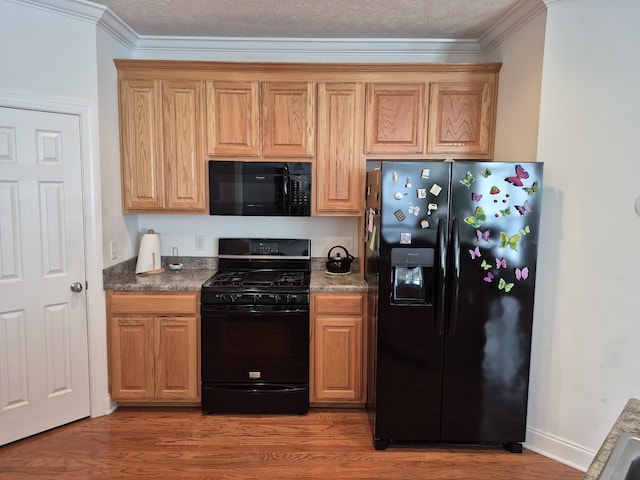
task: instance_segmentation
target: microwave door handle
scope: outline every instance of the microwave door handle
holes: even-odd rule
[[[290,176],[288,164],[284,164],[283,167],[283,208],[287,211],[287,207],[289,203],[289,186]]]

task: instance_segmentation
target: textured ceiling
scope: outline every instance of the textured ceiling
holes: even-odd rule
[[[132,0],[98,0],[97,3],[106,6],[132,28],[138,35],[163,36],[235,37],[332,38],[478,39],[512,8],[521,3],[541,0]]]

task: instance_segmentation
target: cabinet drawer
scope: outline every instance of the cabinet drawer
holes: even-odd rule
[[[363,296],[360,294],[339,294],[323,295],[319,294],[315,296],[315,314],[358,315],[362,315],[363,311]]]
[[[111,314],[133,314],[156,315],[181,315],[179,314],[192,315],[197,314],[198,308],[198,299],[196,293],[123,293],[112,293],[110,299],[110,306]]]

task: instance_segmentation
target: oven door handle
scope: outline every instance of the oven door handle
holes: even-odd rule
[[[309,309],[307,306],[295,307],[273,310],[265,310],[257,308],[253,306],[246,306],[246,308],[227,308],[224,306],[204,305],[201,305],[201,315],[208,314],[221,314],[225,316],[250,314],[253,316],[266,316],[294,314],[309,314]]]
[[[204,383],[202,387],[208,390],[229,391],[248,393],[265,392],[291,392],[308,390],[308,386],[304,385],[269,383],[260,382],[260,383]]]

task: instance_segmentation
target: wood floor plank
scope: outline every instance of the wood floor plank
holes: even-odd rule
[[[359,409],[313,409],[305,416],[259,415],[203,415],[198,408],[121,408],[111,415],[79,421],[0,448],[0,480],[14,480],[62,478],[66,480],[121,479],[178,479],[182,480],[223,479],[235,480],[256,479],[335,479],[408,480],[412,479],[455,480],[503,480],[582,479],[584,473],[524,449],[523,454],[513,454],[498,447],[450,447],[431,445],[394,445],[381,452],[373,448],[367,411]]]

